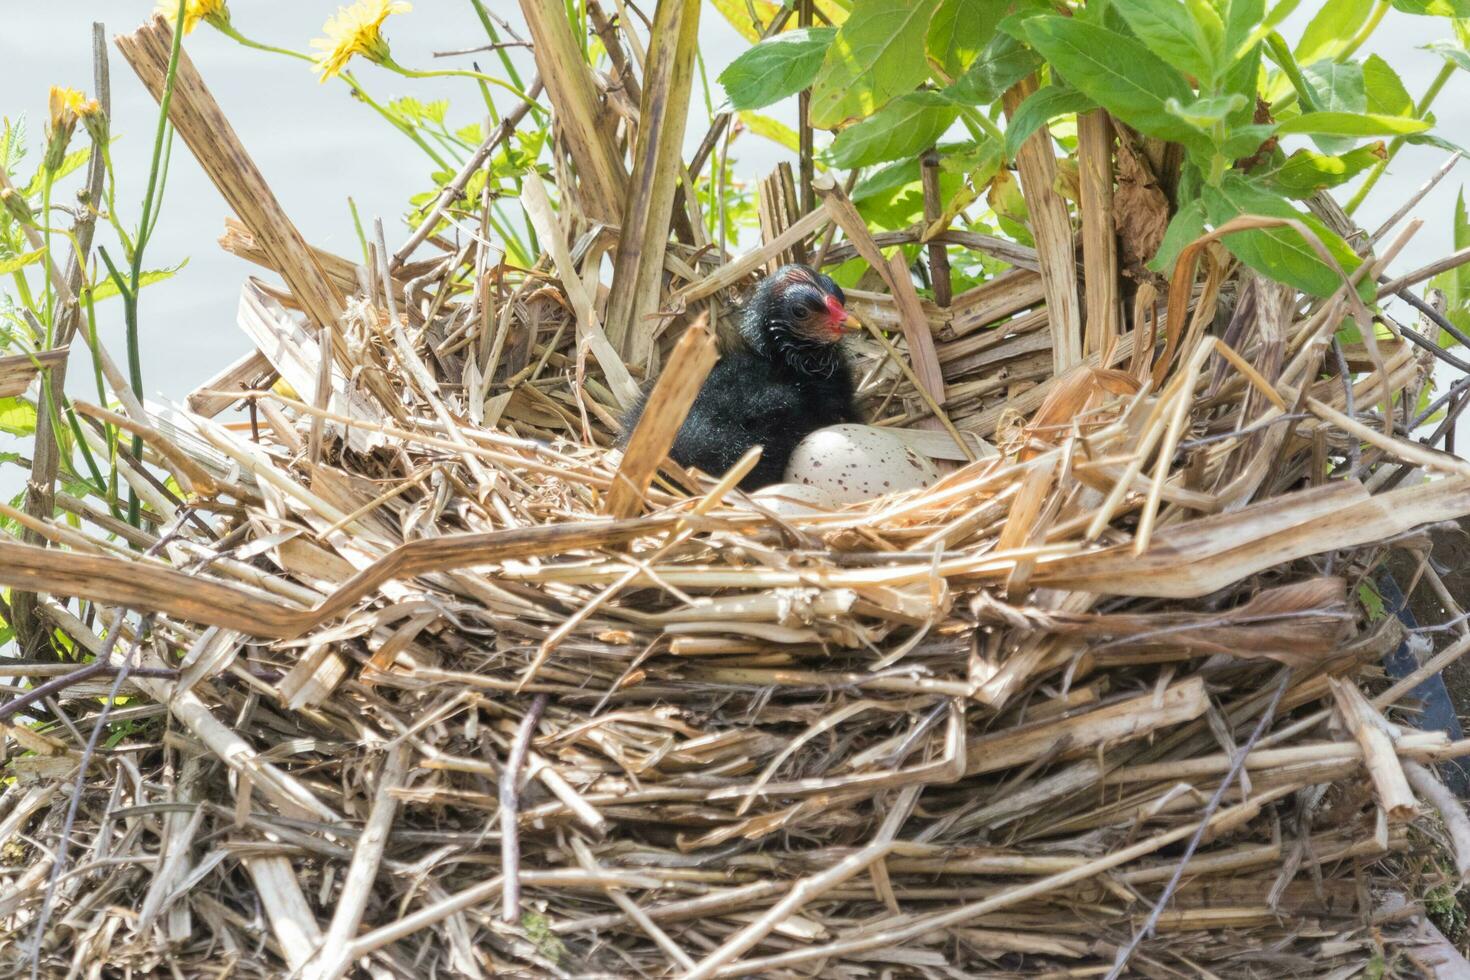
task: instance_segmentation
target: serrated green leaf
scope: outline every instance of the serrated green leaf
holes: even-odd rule
[[[1391,7],[1404,13],[1429,16],[1440,16],[1452,18],[1461,18],[1470,17],[1470,0],[1390,0]]]
[[[741,110],[762,108],[810,87],[837,32],[834,28],[824,27],[792,31],[780,34],[756,44],[737,57],[718,77],[734,109]]]
[[[37,412],[35,406],[25,399],[17,397],[0,398],[0,431],[13,436],[24,437],[34,434],[37,422]]]
[[[1322,260],[1312,246],[1292,227],[1280,227],[1237,232],[1224,236],[1222,241],[1237,258],[1262,275],[1317,296],[1331,295],[1343,283],[1339,274]],[[1284,199],[1239,174],[1227,174],[1218,187],[1204,186],[1201,197],[1209,221],[1217,227],[1241,214],[1292,219],[1302,222],[1318,237],[1345,271],[1349,273],[1361,262],[1343,240],[1313,216],[1298,211]],[[1362,285],[1371,293],[1374,285],[1366,282]]]
[[[1010,120],[1005,132],[1005,160],[1013,160],[1021,147],[1030,136],[1058,116],[1087,111],[1097,106],[1091,98],[1071,86],[1048,85],[1031,94],[1017,108]]]
[[[838,133],[827,154],[833,165],[845,168],[865,166],[915,155],[932,146],[953,123],[960,112],[958,106],[938,92],[921,90],[899,97],[868,118]]]
[[[1375,53],[1365,60],[1362,67],[1366,101],[1366,111],[1378,115],[1395,116],[1412,114],[1414,110],[1413,100],[1396,71]]]
[[[64,155],[60,165],[52,176],[53,184],[74,172],[87,163],[91,154],[91,146],[89,145]],[[38,167],[23,192],[24,197],[35,199],[42,193],[45,178],[42,168]]]
[[[1407,135],[1420,133],[1429,128],[1428,122],[1411,118],[1360,113],[1312,112],[1295,117],[1279,124],[1276,131],[1281,135],[1303,134],[1310,135],[1361,136]]]
[[[1345,49],[1366,22],[1372,11],[1375,0],[1327,0],[1309,22],[1293,52],[1299,63],[1305,64],[1334,57]]]
[[[1010,87],[1041,66],[1041,58],[1021,41],[1006,33],[998,33],[975,60],[963,76],[947,91],[953,97],[959,101],[979,105],[990,105]]]
[[[926,49],[929,62],[941,77],[953,81],[965,72],[995,36],[997,24],[1006,11],[1005,5],[995,0],[941,0],[929,23],[926,39]]]
[[[914,89],[929,73],[923,45],[929,21],[938,0],[855,0],[851,13],[830,45],[812,86],[809,115],[812,126],[833,130],[846,120],[868,116],[893,99]]]
[[[1170,221],[1156,254],[1147,264],[1147,268],[1166,276],[1170,275],[1180,252],[1189,244],[1204,234],[1205,216],[1203,203],[1197,199],[1181,206]]]
[[[139,277],[139,289],[171,278],[189,262],[187,258],[177,265],[170,268],[144,271]],[[120,294],[113,279],[109,278],[95,285],[92,290],[92,298],[95,303]]]
[[[1121,120],[1144,134],[1182,143],[1199,153],[1211,153],[1210,139],[1169,113],[1164,105],[1170,97],[1182,103],[1194,100],[1193,91],[1181,75],[1138,42],[1097,26],[1058,16],[1033,17],[1024,22],[1024,30],[1033,47],[1070,83]]]
[[[0,275],[13,273],[31,264],[40,260],[45,253],[45,249],[38,249],[33,251],[13,256],[9,258],[0,258]]]
[[[1111,8],[1120,14],[1133,32],[1149,50],[1175,69],[1200,79],[1203,84],[1213,83],[1218,70],[1217,54],[1197,16],[1180,0],[1112,0]],[[1220,24],[1217,14],[1214,23]]]
[[[1304,199],[1317,192],[1346,182],[1359,173],[1385,159],[1387,155],[1383,142],[1379,141],[1339,155],[1325,155],[1305,148],[1295,151],[1277,168],[1263,176],[1264,181],[1274,190],[1289,198]]]

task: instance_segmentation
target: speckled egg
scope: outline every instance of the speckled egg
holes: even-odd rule
[[[939,474],[929,459],[909,448],[896,436],[878,427],[855,424],[843,424],[817,430],[802,440],[792,453],[785,474],[785,481],[824,490],[839,504],[856,503],[889,493],[928,486],[937,481]]]
[[[751,497],[765,507],[778,514],[786,516],[798,516],[822,513],[836,509],[839,505],[825,489],[815,486],[792,483],[780,483],[767,486],[753,492]]]

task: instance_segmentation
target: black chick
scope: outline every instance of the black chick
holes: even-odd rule
[[[840,343],[846,330],[860,327],[844,308],[845,296],[831,278],[800,264],[787,264],[760,282],[742,311],[740,325],[743,348],[727,352],[709,374],[682,425],[669,455],[677,462],[718,476],[756,445],[764,447],[759,462],[740,482],[741,489],[752,490],[782,481],[791,453],[804,436],[824,426],[862,421],[856,407],[851,365]],[[625,441],[644,410],[642,399],[624,418]]]

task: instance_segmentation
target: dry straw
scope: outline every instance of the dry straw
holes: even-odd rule
[[[1396,620],[1363,618],[1353,597],[1386,542],[1470,513],[1470,466],[1403,438],[1368,412],[1425,381],[1431,359],[1396,333],[1333,358],[1332,333],[1361,307],[1350,286],[1313,302],[1239,270],[1211,238],[1189,248],[1172,282],[1123,310],[1111,212],[1113,124],[1100,110],[1080,120],[1082,280],[1049,144],[1033,136],[1018,161],[1037,227],[1037,251],[938,226],[870,237],[839,184],[819,180],[814,211],[800,215],[789,173],[772,177],[761,246],[737,257],[667,230],[702,226],[680,157],[699,4],[660,3],[656,43],[613,58],[643,81],[637,117],[608,113],[558,0],[523,0],[557,133],[558,187],[529,180],[523,200],[547,256],[532,270],[507,266],[475,213],[445,211],[456,227],[360,266],[303,242],[186,55],[173,99],[174,125],[236,213],[222,244],[281,278],[244,283],[239,321],[255,348],[174,410],[136,404],[79,411],[143,436],[146,463],[177,484],[124,468],[157,531],[129,529],[89,502],[57,498],[76,522],[25,520],[43,545],[0,540],[0,584],[39,595],[38,615],[100,659],[85,678],[20,664],[38,686],[0,710],[17,755],[0,799],[0,952],[14,962],[38,935],[41,969],[311,976],[1051,976],[1105,974],[1116,961],[1148,977],[1287,973],[1347,976],[1378,956],[1418,956],[1424,892],[1470,866],[1470,827],[1431,765],[1470,747],[1401,727],[1408,682],[1370,699],[1359,686],[1402,637]],[[868,257],[884,288],[850,297],[883,341],[857,340],[865,399],[881,423],[950,468],[934,487],[825,513],[780,517],[733,489],[753,457],[716,482],[662,458],[715,352],[707,323],[775,261]],[[1016,268],[938,306],[880,248],[913,241],[990,250]],[[111,720],[149,719],[154,740],[101,746],[80,774],[80,746],[114,682],[128,693]],[[151,91],[161,91],[171,36],[159,20],[116,42]],[[622,458],[606,453],[636,383],[671,366]],[[1454,857],[1399,861],[1438,810]],[[0,394],[19,390],[45,364],[0,360]],[[1412,228],[1392,236],[1364,273],[1379,276]],[[64,719],[43,733],[17,723],[26,715]],[[1425,668],[1437,671],[1470,647],[1463,640]],[[474,157],[484,161],[511,130],[501,126]],[[1329,454],[1357,464],[1326,479]]]

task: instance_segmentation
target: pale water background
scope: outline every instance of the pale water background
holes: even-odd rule
[[[406,238],[406,197],[429,187],[430,159],[335,82],[319,86],[306,63],[243,48],[203,24],[187,38],[187,50],[285,209],[311,243],[355,259],[360,253],[346,199],[352,196],[369,230],[372,217],[383,217],[391,249]],[[216,247],[228,207],[180,141],[175,147],[161,220],[146,256],[150,268],[189,261],[173,280],[143,290],[140,315],[145,387],[149,397],[177,401],[248,348],[234,321],[240,283],[258,269]],[[152,12],[153,0],[0,0],[0,115],[28,119],[37,161],[49,83],[92,91],[91,23],[101,19],[110,36],[132,29]],[[385,31],[397,61],[412,68],[469,67],[473,58],[490,74],[501,74],[498,59],[490,53],[435,59],[432,52],[479,46],[487,40],[469,3],[459,0],[415,0],[413,13],[391,18]],[[119,209],[131,228],[143,194],[157,106],[116,50],[111,48],[113,116]],[[337,7],[336,0],[233,0],[230,12],[239,31],[257,40],[303,50]],[[1419,47],[1450,32],[1445,21],[1390,12],[1363,53],[1380,52],[1399,72],[1416,99],[1440,68],[1439,57]],[[359,61],[353,64],[361,83],[380,101],[408,93],[420,99],[451,98],[450,128],[482,120],[484,109],[477,87],[470,79],[409,80]],[[1398,275],[1449,251],[1453,201],[1461,180],[1470,180],[1470,163],[1463,162],[1414,212],[1427,222],[1390,272]],[[1358,216],[1370,230],[1440,166],[1444,152],[1407,145]],[[722,94],[713,79],[747,44],[707,5],[702,13],[701,48],[717,107]],[[1458,143],[1470,142],[1470,75],[1458,71],[1434,105],[1443,135]],[[756,179],[789,153],[748,134],[733,149],[741,178]],[[98,308],[102,338],[119,361],[124,353],[120,305],[115,299]],[[702,96],[697,89],[686,141],[691,152],[708,128]],[[92,382],[84,356],[74,364],[68,388],[85,394]],[[1285,27],[1292,40],[1321,4],[1307,2]],[[516,3],[492,0],[490,6],[525,35]],[[21,484],[16,468],[0,469],[0,491],[7,499]],[[794,126],[794,102],[767,112]],[[527,80],[534,71],[526,52],[515,52]],[[496,93],[502,110],[514,97]]]

